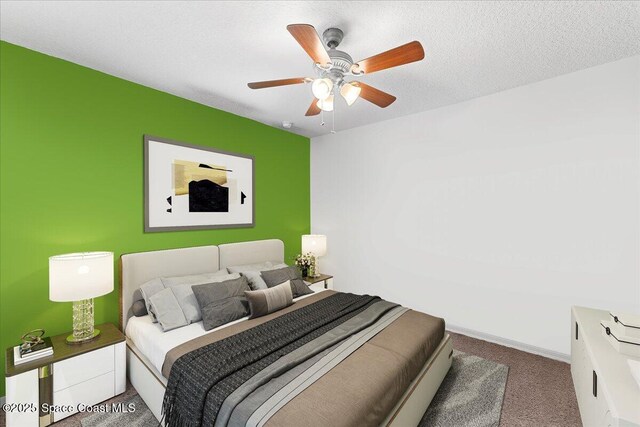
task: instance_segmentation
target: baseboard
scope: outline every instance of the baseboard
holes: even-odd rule
[[[563,362],[570,363],[570,355],[538,347],[512,340],[489,334],[458,326],[449,324],[447,322],[446,329],[452,332],[457,333],[497,344],[513,348],[530,353],[538,355]]]

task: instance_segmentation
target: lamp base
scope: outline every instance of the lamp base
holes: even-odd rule
[[[73,335],[74,334],[69,335],[66,339],[66,343],[70,345],[76,345],[85,343],[91,341],[96,338],[100,335],[100,331],[101,330],[93,328],[93,333],[89,336],[84,337],[82,338],[78,338]]]
[[[94,309],[93,298],[73,302],[73,331],[72,335],[68,336],[66,340],[67,344],[81,344],[94,339],[100,334],[100,331],[94,328]]]

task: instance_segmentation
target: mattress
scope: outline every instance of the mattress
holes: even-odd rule
[[[210,333],[213,333],[218,331],[248,320],[247,316],[208,331],[204,330],[202,321],[169,331],[164,332],[159,323],[153,323],[148,315],[139,317],[133,317],[128,320],[125,332],[126,335],[143,355],[148,359],[158,372],[162,372],[162,367],[166,356],[169,351],[185,343]],[[302,300],[315,294],[310,294],[295,299],[294,301]],[[320,290],[315,293],[325,292],[325,290]]]

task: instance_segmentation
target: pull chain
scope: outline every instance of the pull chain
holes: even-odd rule
[[[332,111],[332,128],[331,133],[333,134],[337,133],[335,131],[335,112],[336,106],[335,97],[334,99],[334,103]]]

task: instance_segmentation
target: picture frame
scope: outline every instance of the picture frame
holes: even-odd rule
[[[226,151],[210,147],[191,144],[145,134],[143,139],[144,155],[144,232],[154,232],[255,227],[255,169],[253,156]]]

